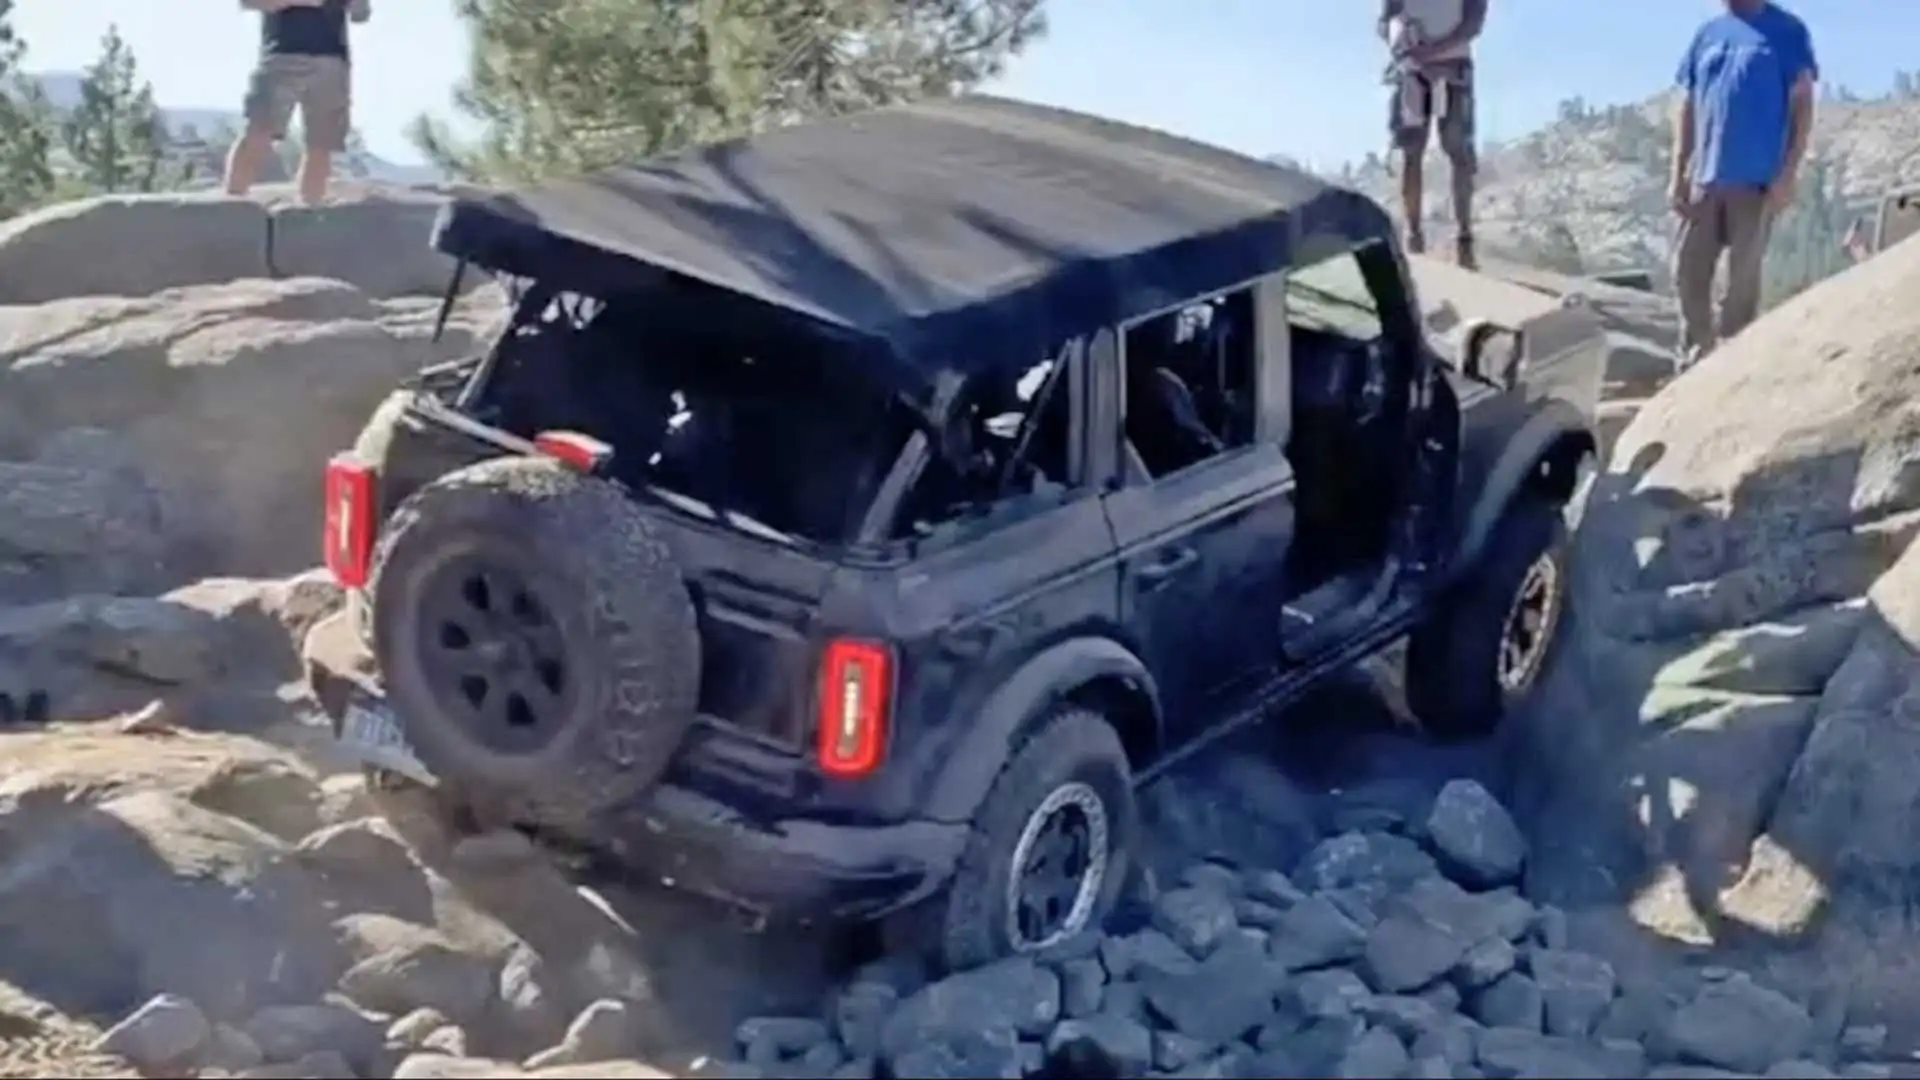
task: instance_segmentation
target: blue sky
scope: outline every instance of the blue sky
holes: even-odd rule
[[[1172,130],[1252,153],[1285,152],[1312,164],[1332,164],[1381,148],[1383,102],[1373,0],[1049,0],[1053,33],[1019,60],[994,90]],[[1546,121],[1559,101],[1577,94],[1597,103],[1636,99],[1665,86],[1692,27],[1721,7],[1719,0],[1492,0],[1493,12],[1480,50],[1482,131],[1495,140],[1520,134]],[[161,3],[150,0],[21,0],[14,13],[36,69],[76,69],[91,59],[108,24],[118,23],[165,104],[237,109],[257,39],[255,21],[231,0]],[[375,16],[356,38],[357,123],[376,152],[397,161],[417,160],[401,133],[413,114],[443,110],[466,53],[448,0],[375,0]],[[1920,66],[1920,4],[1909,0],[1801,0],[1790,6],[1811,25],[1826,78],[1871,93],[1886,88],[1896,68]]]

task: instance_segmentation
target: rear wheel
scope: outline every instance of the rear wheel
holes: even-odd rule
[[[1564,609],[1567,532],[1560,506],[1545,498],[1523,495],[1503,514],[1480,561],[1433,617],[1410,637],[1407,659],[1406,690],[1408,707],[1430,736],[1449,741],[1486,736],[1530,693],[1544,672]]]
[[[1004,767],[975,818],[973,833],[944,902],[937,905],[936,957],[951,971],[973,967],[1010,955],[1044,953],[1104,923],[1127,880],[1136,830],[1136,811],[1128,761],[1117,734],[1103,716],[1082,707],[1064,707],[1043,721],[1017,749]]]
[[[422,487],[398,508],[377,552],[373,582],[373,644],[397,715],[416,754],[485,819],[539,826],[589,840],[597,816],[643,793],[658,779],[694,718],[700,655],[692,605],[664,546],[619,488],[541,458],[505,458],[464,468]]]

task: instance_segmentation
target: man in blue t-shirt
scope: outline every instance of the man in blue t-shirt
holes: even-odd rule
[[[1811,127],[1817,66],[1809,30],[1799,18],[1768,0],[1725,0],[1726,13],[1709,20],[1695,35],[1678,69],[1677,82],[1683,93],[1675,124],[1670,201],[1680,220],[1674,260],[1675,287],[1681,309],[1683,346],[1689,364],[1744,328],[1757,314],[1769,227],[1774,217],[1791,202]],[[1722,252],[1727,256],[1726,288],[1716,328],[1713,318],[1713,281]]]

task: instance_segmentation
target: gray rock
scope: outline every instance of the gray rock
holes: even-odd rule
[[[927,1043],[942,1032],[1008,1032],[1016,1043],[1019,1037],[1040,1038],[1061,1018],[1061,988],[1057,973],[1024,957],[1016,957],[957,974],[929,985],[901,1003],[882,1028],[882,1057],[897,1059],[919,1044]],[[990,1043],[971,1041],[956,1042],[955,1061],[986,1055],[982,1060],[997,1061],[998,1033]]]
[[[1049,1035],[1045,1044],[1050,1059],[1063,1055],[1070,1055],[1076,1043],[1088,1044],[1116,1068],[1120,1076],[1142,1076],[1154,1065],[1155,1055],[1152,1034],[1146,1026],[1130,1018],[1103,1014],[1083,1019],[1070,1019],[1061,1021]]]
[[[1485,788],[1473,780],[1455,779],[1443,786],[1427,819],[1425,832],[1444,869],[1463,884],[1488,889],[1517,881],[1523,869],[1527,852],[1526,842],[1513,818]]]
[[[1847,1026],[1841,1031],[1838,1043],[1838,1051],[1842,1059],[1847,1062],[1877,1060],[1884,1054],[1889,1037],[1889,1029],[1885,1024]]]
[[[1476,1060],[1487,1075],[1495,1077],[1551,1077],[1576,1080],[1607,1080],[1612,1075],[1597,1049],[1572,1040],[1544,1035],[1540,1032],[1506,1028],[1486,1028],[1479,1031],[1476,1043]]]
[[[1541,990],[1535,981],[1516,971],[1511,972],[1475,993],[1467,1004],[1468,1014],[1488,1027],[1541,1032],[1544,1026],[1545,1007]]]
[[[1428,1056],[1415,1058],[1402,1075],[1412,1080],[1453,1080],[1455,1073],[1453,1066],[1443,1057]]]
[[[212,1025],[196,1003],[177,995],[160,993],[101,1035],[96,1044],[97,1049],[120,1056],[144,1070],[157,1071],[189,1063],[208,1041],[212,1033]]]
[[[1195,957],[1205,959],[1238,924],[1232,897],[1215,890],[1189,887],[1171,890],[1161,895],[1153,904],[1152,925]]]
[[[450,1020],[436,1009],[424,1007],[412,1011],[393,1021],[386,1031],[384,1042],[410,1051],[420,1049],[424,1040],[430,1035],[451,1024]]]
[[[1438,872],[1436,862],[1417,843],[1402,836],[1376,832],[1346,832],[1322,841],[1306,854],[1293,876],[1294,883],[1309,892],[1358,887],[1374,895],[1384,895]]]
[[[1300,971],[1348,963],[1357,959],[1364,953],[1368,932],[1338,908],[1325,895],[1315,895],[1301,901],[1283,913],[1269,934],[1269,954],[1275,962],[1290,971]]]
[[[1840,1074],[1816,1061],[1802,1059],[1777,1063],[1761,1075],[1772,1080],[1835,1080]]]
[[[1485,939],[1471,947],[1449,975],[1462,990],[1473,990],[1485,987],[1514,969],[1518,962],[1518,952],[1508,940],[1497,936]]]
[[[1108,938],[1100,944],[1098,954],[1111,982],[1120,983],[1143,973],[1182,974],[1194,971],[1199,961],[1189,952],[1159,930],[1149,928],[1130,935]]]
[[[1283,910],[1290,907],[1304,899],[1306,894],[1285,875],[1276,870],[1259,870],[1246,874],[1242,886],[1246,899]]]
[[[197,1055],[203,1068],[208,1071],[221,1070],[228,1072],[240,1072],[257,1067],[264,1063],[265,1057],[258,1045],[242,1031],[228,1025],[216,1023],[208,1040]]]
[[[1154,1031],[1151,1036],[1153,1049],[1153,1067],[1164,1072],[1172,1072],[1187,1068],[1205,1059],[1211,1048],[1199,1040],[1172,1031]]]
[[[1419,990],[1453,969],[1465,955],[1469,944],[1452,930],[1425,920],[1410,912],[1399,912],[1385,917],[1370,934],[1358,968],[1368,983],[1383,993],[1401,993]]]
[[[371,956],[350,968],[340,980],[340,988],[356,1005],[397,1016],[424,1007],[436,1008],[457,1023],[467,1025],[485,1021],[496,987],[494,973],[486,958],[459,951],[442,942],[424,939],[403,944]]]
[[[1411,1043],[1425,1033],[1438,1027],[1446,1020],[1447,1014],[1430,1001],[1420,997],[1400,995],[1378,995],[1365,998],[1356,1004],[1356,1010],[1369,1024],[1388,1030],[1405,1043]]]
[[[1543,948],[1533,951],[1528,958],[1529,969],[1545,1001],[1545,1029],[1549,1034],[1584,1037],[1590,1034],[1615,996],[1617,981],[1613,967],[1603,959],[1582,953]]]
[[[1543,905],[1534,912],[1530,933],[1536,943],[1547,949],[1567,949],[1570,934],[1569,923],[1566,913],[1554,905]]]
[[[1778,1062],[1803,1056],[1811,1038],[1812,1020],[1806,1010],[1791,1000],[1742,976],[1709,984],[1672,1014],[1662,1033],[1662,1047],[1670,1058],[1756,1074]]]
[[[1240,896],[1243,890],[1243,884],[1240,872],[1222,863],[1211,861],[1201,861],[1186,868],[1179,877],[1180,885],[1214,892],[1231,899]]]
[[[1258,1054],[1251,1064],[1256,1068],[1244,1075],[1270,1077],[1330,1076],[1343,1067],[1356,1046],[1368,1033],[1366,1022],[1355,1015],[1307,1020],[1304,1024],[1262,1032]]]
[[[1461,1008],[1463,996],[1460,990],[1450,982],[1440,981],[1432,984],[1417,992],[1416,997],[1431,1004],[1442,1013],[1456,1013]]]
[[[543,958],[532,949],[523,944],[513,947],[502,965],[497,982],[497,993],[504,1021],[523,1039],[536,1045],[553,1037],[566,1022],[564,1009],[553,986],[554,978]]]
[[[1095,956],[1067,961],[1057,965],[1061,984],[1062,1015],[1070,1019],[1087,1017],[1100,1010],[1105,991],[1106,973],[1102,964]]]
[[[1146,999],[1146,988],[1137,982],[1115,983],[1109,982],[1104,996],[1103,1011],[1143,1020],[1148,1020],[1152,1014]]]
[[[856,981],[839,992],[833,1005],[834,1027],[839,1039],[851,1055],[857,1058],[869,1057],[880,1053],[882,1033],[887,1020],[900,1001],[899,991],[892,985],[884,982]]]
[[[1371,1080],[1375,1078],[1400,1076],[1410,1063],[1408,1051],[1398,1037],[1383,1028],[1366,1029],[1346,1050],[1332,1070],[1332,1076],[1354,1080]]]
[[[737,1025],[734,1033],[735,1041],[746,1061],[761,1066],[778,1065],[807,1052],[815,1046],[830,1040],[832,1036],[826,1022],[810,1017],[763,1016],[748,1018]],[[608,1054],[609,1058],[626,1056],[626,1053]]]
[[[329,1050],[339,1052],[356,1070],[368,1071],[385,1043],[385,1032],[373,1018],[341,1002],[324,1002],[310,1005],[274,1006],[260,1009],[241,1028],[268,1060],[280,1062],[297,1060],[310,1054]],[[448,1026],[442,1017],[441,1027]]]
[[[1152,1013],[1162,1019],[1166,1026],[1213,1048],[1222,1046],[1257,1028],[1275,1012],[1275,994],[1284,980],[1284,972],[1260,953],[1236,950],[1219,952],[1191,973],[1180,975],[1160,974],[1144,980],[1147,1003]]]
[[[1285,986],[1282,995],[1290,1011],[1307,1018],[1338,1018],[1356,1014],[1358,1008],[1373,996],[1364,982],[1352,970],[1337,968],[1305,973]]]
[[[1026,1074],[1027,1056],[1014,1032],[1010,1028],[996,1026],[973,1030],[948,1030],[930,1033],[925,1039],[906,1047],[889,1058],[893,1075],[931,1080],[1020,1080]]]
[[[1453,1017],[1420,1034],[1410,1045],[1410,1053],[1417,1058],[1437,1057],[1446,1060],[1455,1070],[1475,1064],[1477,1057],[1476,1033],[1480,1027],[1463,1017]]]

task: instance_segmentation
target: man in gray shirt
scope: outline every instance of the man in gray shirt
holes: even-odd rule
[[[250,81],[244,107],[247,131],[230,147],[224,184],[229,195],[245,195],[276,142],[285,137],[294,109],[299,108],[305,143],[296,181],[302,202],[311,205],[324,201],[334,155],[345,148],[351,126],[351,79],[348,22],[363,23],[370,17],[370,0],[241,0],[242,7],[261,13],[262,54]]]
[[[1484,28],[1489,0],[1382,0],[1379,29],[1391,52],[1389,129],[1399,163],[1408,250],[1418,253],[1426,250],[1423,223],[1424,163],[1430,132],[1437,129],[1438,141],[1451,166],[1451,192],[1457,227],[1455,254],[1457,262],[1468,269],[1476,266],[1472,221],[1477,156],[1475,122],[1473,45]]]

